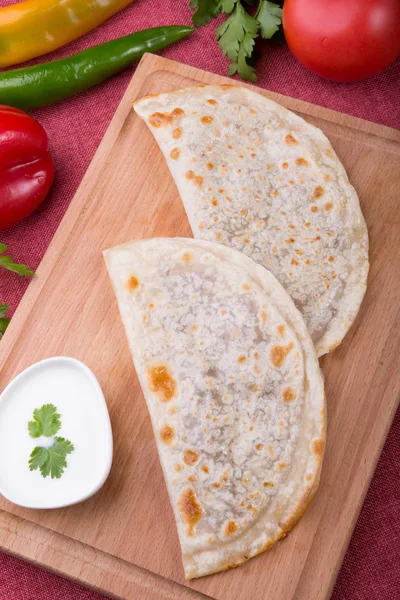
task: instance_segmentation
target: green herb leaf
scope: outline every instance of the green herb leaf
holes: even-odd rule
[[[193,15],[192,19],[193,23],[196,27],[205,25],[217,16],[221,11],[221,4],[220,0],[190,0],[189,7],[196,9]]]
[[[236,2],[233,13],[228,18],[217,30],[217,39],[223,53],[228,56],[232,63],[228,71],[230,75],[238,72],[242,79],[255,82],[256,78],[254,68],[247,63],[252,54],[254,46],[254,40],[258,34],[259,25],[258,21],[247,13],[240,2]]]
[[[0,243],[0,267],[2,267],[16,273],[21,276],[33,276],[34,272],[29,269],[26,265],[14,263],[12,257],[8,255],[4,255],[4,253],[7,249],[7,247],[4,243]]]
[[[74,447],[71,442],[61,437],[57,437],[53,446],[46,448],[35,447],[30,456],[29,465],[31,471],[38,469],[40,469],[41,474],[44,478],[50,475],[53,478],[60,478],[67,466],[66,456],[74,451]]]
[[[31,471],[35,470],[42,467],[46,461],[48,457],[48,449],[39,447],[35,447],[30,456],[29,465]]]
[[[235,4],[240,0],[221,0],[220,2],[221,8],[221,12],[226,13],[224,14],[229,14],[233,11]]]
[[[256,82],[256,73],[254,68],[247,62],[247,57],[248,55],[245,50],[245,44],[251,45],[251,41],[254,47],[254,39],[249,36],[249,38],[244,40],[243,44],[240,44],[237,62],[233,62],[230,66],[228,71],[229,75],[231,75],[238,72],[242,79],[246,81]]]
[[[2,338],[9,324],[10,320],[10,318],[4,316],[9,309],[9,308],[6,304],[0,303],[0,339]]]
[[[276,4],[266,0],[260,0],[259,8],[255,16],[260,25],[261,36],[265,39],[269,39],[278,31],[282,21],[282,8]]]
[[[40,437],[42,435],[48,437],[54,436],[59,430],[61,426],[60,416],[57,412],[57,408],[52,404],[46,404],[39,409],[35,409],[33,413],[33,420],[28,423],[28,428],[30,436],[34,438]]]
[[[2,338],[9,324],[11,319],[9,318],[0,318],[0,339]]]

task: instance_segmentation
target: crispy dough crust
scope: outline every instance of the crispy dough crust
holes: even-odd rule
[[[247,88],[224,85],[203,85],[143,98],[134,103],[135,112],[146,122],[164,154],[181,196],[195,237],[208,240],[215,240],[226,245],[232,245],[272,271],[288,291],[303,314],[312,335],[319,357],[339,345],[355,319],[365,293],[369,268],[368,255],[368,234],[356,192],[349,182],[344,168],[334,151],[329,141],[321,131],[284,107]],[[333,200],[333,208],[327,217],[326,228],[329,229],[333,212],[338,234],[336,239],[343,241],[343,248],[335,256],[335,245],[328,247],[335,260],[334,264],[328,264],[328,252],[316,263],[313,275],[307,287],[316,286],[316,274],[327,272],[326,276],[302,301],[302,283],[307,279],[309,271],[297,256],[297,281],[291,281],[291,266],[284,266],[280,254],[276,263],[270,264],[260,257],[258,250],[259,241],[266,239],[269,249],[276,241],[270,227],[264,239],[264,229],[260,234],[256,232],[249,246],[240,246],[241,242],[232,238],[229,229],[218,240],[222,211],[219,206],[212,213],[204,212],[205,201],[200,201],[201,194],[207,196],[217,195],[213,182],[217,172],[216,166],[209,173],[199,158],[204,151],[201,141],[196,142],[208,127],[216,126],[224,134],[224,119],[229,116],[229,105],[244,107],[267,118],[274,128],[282,131],[281,156],[290,155],[287,172],[277,173],[293,182],[308,170],[294,165],[294,151],[299,147],[317,173],[317,181],[326,187],[323,177],[332,177],[330,195],[322,199],[316,213],[309,212],[310,223],[325,215],[323,205],[327,199]],[[181,123],[191,108],[195,108],[191,130],[185,139]],[[199,104],[207,114],[207,118],[215,119],[211,124],[200,125]],[[189,159],[193,152],[188,146],[197,144],[196,161],[192,166]],[[248,195],[239,206],[247,206],[250,213],[254,204]],[[218,223],[207,221],[207,214],[220,216]],[[240,187],[232,185],[232,195],[241,195]],[[322,306],[313,297],[327,295]],[[242,162],[251,165],[256,164],[245,154]],[[171,138],[171,130],[180,131],[179,139]],[[331,297],[325,288],[329,281],[330,290],[337,289]],[[175,145],[179,150],[179,155],[169,154]],[[323,318],[320,325],[316,316],[321,309]],[[227,154],[228,167],[234,150]],[[302,190],[299,197],[299,205],[305,196]],[[232,146],[237,145],[236,136],[232,136]],[[281,208],[271,215],[279,218]],[[278,248],[286,247],[282,237]],[[208,104],[211,98],[216,102],[216,106]],[[192,172],[194,177],[187,179],[187,172]],[[323,236],[320,244],[330,240]],[[263,173],[264,179],[273,176]],[[335,280],[329,278],[335,272]],[[223,107],[218,114],[218,105]],[[295,137],[300,137],[301,146]],[[304,299],[305,311],[301,308]],[[205,221],[205,227],[198,222]],[[220,145],[216,154],[220,155]],[[261,162],[264,169],[266,161]],[[309,209],[307,201],[306,215]]]
[[[300,314],[283,288],[270,272],[239,252],[215,243],[182,238],[168,239],[160,238],[131,243],[104,252],[105,259],[116,293],[135,364],[152,419],[157,445],[178,527],[186,579],[190,579],[229,569],[239,565],[269,548],[288,534],[304,513],[318,486],[326,437],[326,410],[322,376],[313,344]],[[170,446],[163,446],[159,434],[157,412],[163,404],[156,400],[146,381],[141,345],[141,333],[139,329],[133,331],[127,301],[129,294],[125,283],[134,270],[140,285],[146,286],[145,275],[153,262],[162,259],[176,261],[178,255],[183,259],[200,252],[208,253],[245,274],[256,290],[261,290],[272,306],[279,306],[279,312],[295,335],[303,356],[302,363],[304,370],[304,394],[301,417],[298,424],[300,431],[294,454],[284,481],[293,487],[292,492],[278,491],[266,508],[261,510],[252,524],[233,540],[215,541],[205,546],[202,539],[197,539],[195,531],[197,523],[202,519],[201,509],[195,496],[185,498],[189,504],[191,521],[188,534],[182,524],[179,509],[179,491],[173,482],[170,466]],[[140,323],[142,313],[138,312],[134,322]],[[241,409],[233,404],[233,410]],[[132,262],[126,263],[131,255]],[[150,330],[145,335],[152,336]]]

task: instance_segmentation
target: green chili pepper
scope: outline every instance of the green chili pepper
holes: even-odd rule
[[[140,31],[123,37],[88,49],[69,57],[29,67],[8,71],[0,74],[0,103],[26,110],[49,105],[89,89],[130,66],[133,61],[140,59],[145,52],[156,52],[177,41],[189,35],[194,30],[186,26],[166,26]]]

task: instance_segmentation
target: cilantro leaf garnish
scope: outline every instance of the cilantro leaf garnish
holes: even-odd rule
[[[39,409],[35,409],[33,413],[33,420],[28,423],[28,429],[31,437],[36,438],[41,436],[52,437],[58,432],[61,426],[60,416],[57,412],[56,407],[52,404],[46,404]]]
[[[192,17],[193,24],[197,27],[202,26],[207,24],[218,15],[221,11],[221,4],[220,0],[190,0],[189,6],[196,9]]]
[[[260,25],[260,30],[262,38],[269,39],[278,31],[282,21],[282,8],[278,5],[267,0],[260,0],[259,7],[255,16]]]
[[[0,266],[6,269],[16,273],[21,276],[33,276],[34,272],[27,267],[26,265],[14,263],[12,257],[8,255],[4,255],[7,249],[7,245],[3,243],[0,243]]]
[[[1,339],[5,332],[7,328],[10,321],[10,318],[4,316],[9,309],[9,307],[5,304],[0,303],[0,339]]]
[[[69,441],[61,437],[55,437],[55,443],[49,448],[35,447],[30,456],[29,467],[31,471],[39,469],[41,474],[44,478],[50,475],[52,479],[55,478],[61,478],[67,465],[66,456],[74,451],[74,445]]]
[[[35,470],[42,467],[46,461],[48,457],[48,449],[40,447],[35,447],[30,456],[29,465],[31,471]]]
[[[247,61],[251,56],[254,48],[254,39],[257,38],[259,25],[258,21],[247,13],[240,2],[236,2],[233,12],[228,18],[217,30],[217,39],[223,53],[229,57],[232,63],[228,71],[230,75],[238,72],[242,79],[255,82],[256,78],[254,68],[249,65]]]
[[[38,446],[34,448],[30,456],[29,467],[31,471],[39,469],[42,477],[60,478],[67,466],[66,456],[74,450],[73,444],[62,437],[55,437],[51,446],[47,448]],[[33,413],[33,420],[28,422],[28,430],[32,438],[37,438],[41,436],[52,437],[58,432],[61,427],[60,415],[53,404],[46,404],[39,408],[35,409]]]

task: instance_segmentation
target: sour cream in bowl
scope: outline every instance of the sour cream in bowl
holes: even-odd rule
[[[8,500],[23,507],[39,509],[59,508],[80,502],[90,497],[100,489],[106,480],[111,469],[113,449],[111,426],[107,406],[100,386],[95,376],[88,367],[76,359],[65,357],[54,357],[34,364],[16,377],[6,388],[0,396],[0,493]]]

